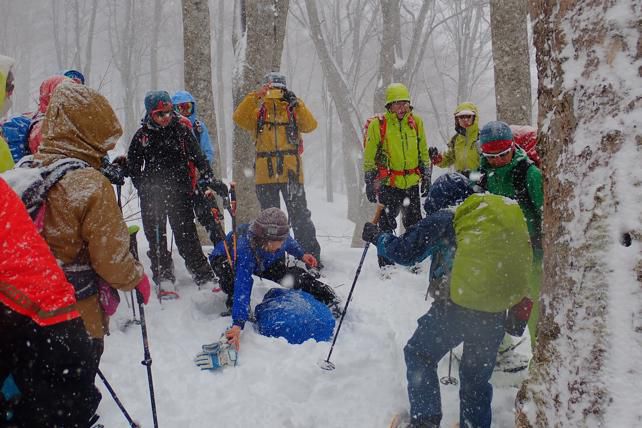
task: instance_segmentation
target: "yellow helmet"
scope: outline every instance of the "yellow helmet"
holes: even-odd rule
[[[386,90],[386,106],[394,102],[399,101],[406,101],[410,102],[410,94],[408,88],[404,85],[400,83],[391,83]]]

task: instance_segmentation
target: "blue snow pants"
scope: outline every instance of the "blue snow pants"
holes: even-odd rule
[[[460,427],[486,428],[491,426],[491,405],[493,390],[489,381],[495,365],[498,349],[504,335],[504,312],[496,313],[482,312],[464,308],[450,301],[435,301],[427,313],[418,319],[418,327],[404,349],[406,365],[411,418],[416,423],[439,423],[442,413],[441,409],[440,386],[437,371],[438,363],[450,350],[463,342],[464,346],[459,370],[460,384]]]

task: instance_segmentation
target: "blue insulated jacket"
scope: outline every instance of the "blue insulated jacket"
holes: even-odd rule
[[[172,97],[172,103],[175,105],[189,102],[193,104],[192,114],[188,118],[192,124],[196,136],[197,134],[195,128],[200,126],[200,141],[199,141],[201,149],[210,164],[214,159],[214,153],[211,142],[208,129],[204,122],[197,119],[197,105],[193,96],[188,91],[177,91]]]
[[[304,251],[298,242],[289,235],[280,249],[273,253],[268,252],[260,248],[253,248],[251,244],[251,233],[248,229],[248,225],[242,225],[238,227],[237,254],[235,266],[235,272],[234,293],[232,311],[233,324],[243,327],[248,318],[253,281],[252,275],[261,276],[263,272],[280,260],[288,253],[298,259],[303,257]],[[223,241],[220,241],[214,248],[210,256],[211,261],[218,256],[226,256]],[[232,231],[226,237],[229,249],[232,239]]]

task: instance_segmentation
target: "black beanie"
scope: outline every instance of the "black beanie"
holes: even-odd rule
[[[250,230],[253,235],[258,238],[273,241],[283,241],[288,237],[289,231],[289,226],[287,217],[285,213],[279,209],[273,207],[261,211],[257,218],[251,223]]]

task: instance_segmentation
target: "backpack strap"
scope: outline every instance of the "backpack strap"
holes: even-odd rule
[[[193,131],[195,135],[196,139],[200,146],[201,138],[201,137],[203,130],[202,124],[197,118],[194,123],[193,127]]]

